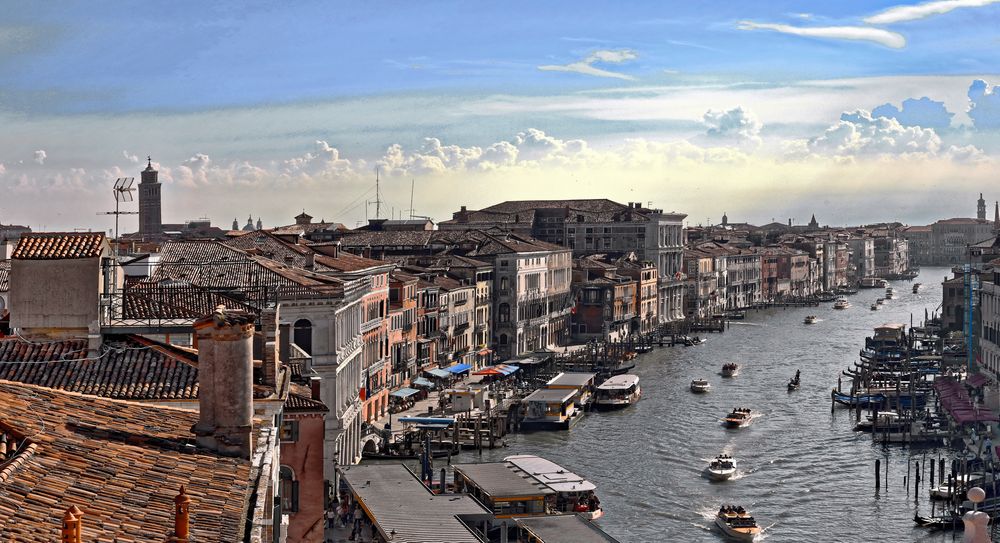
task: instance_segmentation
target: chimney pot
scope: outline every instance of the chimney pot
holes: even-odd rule
[[[176,543],[188,543],[190,527],[189,524],[189,513],[191,498],[186,494],[184,486],[182,484],[178,495],[174,498],[175,508],[175,527],[174,534]]]

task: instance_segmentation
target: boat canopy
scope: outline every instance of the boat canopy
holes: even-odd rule
[[[581,387],[591,384],[596,376],[596,373],[572,372],[562,372],[557,375],[548,381],[546,386],[550,387],[561,386]]]
[[[463,373],[470,370],[472,366],[469,364],[463,363],[459,363],[449,367],[445,370],[453,374],[458,374]]]
[[[626,374],[612,376],[599,386],[596,388],[599,390],[625,390],[638,385],[639,379],[636,375]]]
[[[398,390],[391,392],[390,395],[391,396],[404,399],[419,393],[420,392],[418,389],[408,388],[402,388]]]

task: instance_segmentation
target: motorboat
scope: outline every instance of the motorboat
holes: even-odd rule
[[[815,324],[817,321],[817,317],[814,315],[807,315],[804,319],[804,324]]]
[[[866,277],[861,280],[859,284],[859,288],[883,288],[887,286],[885,279],[879,278]]]
[[[749,408],[734,408],[732,412],[723,419],[723,424],[728,428],[739,428],[748,426],[751,423],[755,416]]]
[[[641,395],[641,391],[639,383],[639,378],[635,375],[629,374],[613,375],[596,388],[594,406],[599,409],[604,408],[610,409],[615,408],[624,408],[638,401]]]
[[[879,306],[883,305],[883,304],[885,300],[884,298],[878,298],[877,300],[876,298],[875,304]]]
[[[840,298],[835,301],[833,308],[840,310],[846,309],[850,307],[850,303],[844,298]]]
[[[870,308],[872,311],[876,311],[881,309],[881,307],[880,305],[876,303],[872,303]]]
[[[691,381],[690,387],[691,391],[697,393],[704,393],[708,392],[711,388],[710,384],[707,380],[703,379],[696,379]]]
[[[917,294],[920,290],[923,284],[919,283],[915,283],[912,288],[912,293]]]
[[[737,470],[735,461],[731,455],[725,454],[720,454],[713,460],[706,469],[706,473],[711,480],[720,481],[727,480],[734,476]]]
[[[707,341],[707,339],[702,338],[698,336],[692,337],[685,337],[683,341],[685,346],[692,346],[701,344]]]
[[[931,499],[944,500],[950,500],[953,492],[963,496],[965,495],[965,490],[972,478],[970,475],[956,475],[952,482],[951,488],[946,481],[938,486],[934,486],[929,489],[929,494]]]
[[[722,366],[721,373],[723,377],[734,377],[738,375],[740,369],[740,365],[735,363],[727,363]]]
[[[894,291],[892,287],[887,287],[885,293],[885,299],[889,300],[894,298]]]
[[[715,523],[723,532],[727,536],[737,541],[750,542],[756,541],[762,530],[753,517],[742,506],[724,505],[720,509],[716,516]]]
[[[954,512],[946,513],[942,516],[922,516],[916,513],[913,520],[918,526],[935,530],[944,530],[949,529],[964,530],[964,525],[961,514]]]

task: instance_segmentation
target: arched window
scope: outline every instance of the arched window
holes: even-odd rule
[[[290,466],[282,465],[279,470],[280,484],[279,492],[281,500],[282,510],[289,512],[298,512],[298,498],[299,482],[295,480],[294,473]]]
[[[312,354],[312,323],[307,319],[299,319],[294,324],[293,341],[297,346],[310,355]]]
[[[509,322],[510,318],[510,308],[509,304],[505,303],[501,303],[499,306],[499,313],[498,318],[499,322],[504,323]]]
[[[508,336],[505,334],[501,334],[499,337],[499,341],[500,345],[507,345],[508,343]]]

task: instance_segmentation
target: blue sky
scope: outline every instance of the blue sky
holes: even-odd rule
[[[960,197],[952,209],[939,209],[939,184],[959,177],[970,192],[989,178],[1000,144],[991,121],[996,97],[988,91],[973,120],[967,92],[975,79],[998,84],[1000,4],[984,0],[950,0],[926,2],[509,2],[504,4],[456,2],[134,3],[5,3],[0,35],[0,147],[0,221],[61,227],[102,227],[81,205],[101,206],[106,178],[135,173],[138,157],[152,153],[172,188],[167,210],[177,222],[196,212],[228,225],[233,215],[263,215],[265,224],[283,224],[303,206],[347,223],[363,219],[364,209],[340,206],[365,193],[376,165],[406,189],[413,178],[424,187],[424,212],[444,219],[461,204],[484,205],[505,198],[604,195],[626,201],[635,194],[699,217],[722,212],[676,184],[711,192],[721,187],[740,202],[717,204],[759,223],[776,216],[807,217],[814,202],[824,202],[836,222],[876,220],[881,210],[852,204],[849,194],[829,188],[841,179],[870,179],[889,195],[909,181],[935,197],[900,200],[896,218],[912,223],[967,211]],[[929,96],[889,124],[840,114]],[[920,179],[883,178],[885,160],[922,173]],[[765,194],[779,189],[797,196],[777,208]],[[461,191],[467,185],[493,187],[500,180],[515,192]],[[44,208],[36,204],[41,193],[52,198]],[[614,178],[635,179],[623,188]]]

